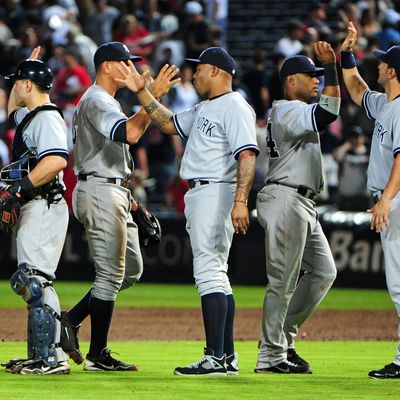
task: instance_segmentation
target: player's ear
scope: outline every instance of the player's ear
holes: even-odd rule
[[[286,79],[286,84],[289,86],[295,86],[296,82],[295,76],[293,75],[289,75]]]
[[[220,70],[218,67],[214,66],[212,66],[211,72],[211,76],[213,77],[217,76]]]
[[[105,61],[100,65],[99,69],[100,68],[101,70],[102,68],[105,73],[109,74],[111,69],[111,63],[109,61]]]
[[[389,79],[396,79],[396,77],[397,77],[395,68],[391,67],[388,67],[388,71],[387,69]]]
[[[25,87],[27,92],[30,93],[32,90],[34,84],[33,83],[33,82],[29,80],[25,80]]]

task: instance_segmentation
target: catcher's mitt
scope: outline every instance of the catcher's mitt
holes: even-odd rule
[[[142,247],[146,247],[154,245],[160,243],[161,239],[161,227],[159,222],[157,218],[151,213],[147,210],[139,203],[138,204],[137,210],[131,212],[134,222],[137,224],[139,233],[139,242]]]
[[[0,229],[7,230],[11,229],[15,225],[18,220],[20,214],[19,193],[15,192],[14,188],[10,185],[0,189]]]

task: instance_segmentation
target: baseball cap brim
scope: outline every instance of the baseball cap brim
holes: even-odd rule
[[[384,62],[386,62],[386,59],[385,55],[386,57],[386,52],[381,50],[373,50],[373,52],[372,52],[375,57]]]
[[[129,58],[121,60],[119,61],[130,60],[133,62],[138,62],[143,60],[143,57],[139,56],[132,56],[132,54]]]
[[[116,59],[111,58],[105,59],[97,59],[94,61],[95,65],[98,65],[106,61],[126,61],[130,60],[133,62],[139,62],[143,60],[144,59],[140,56],[136,56],[130,55],[129,57],[125,57]]]
[[[185,58],[185,61],[190,64],[193,65],[195,65],[200,64],[200,60],[199,59],[195,59]]]
[[[309,70],[302,72],[299,73],[309,74],[312,74],[316,76],[320,76],[324,75],[324,68],[317,68],[316,66],[316,68],[312,70]]]
[[[300,73],[303,74],[311,75],[320,76],[324,75],[324,68],[320,68],[314,67],[316,68],[311,70],[305,69],[306,70],[297,71],[294,73],[290,73],[290,71],[281,71],[280,75],[280,79],[283,79],[287,77],[288,76],[298,74]]]

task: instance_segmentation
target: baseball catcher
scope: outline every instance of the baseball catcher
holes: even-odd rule
[[[134,221],[138,227],[139,236],[139,240],[141,247],[148,247],[160,243],[161,239],[161,227],[159,222],[155,215],[150,212],[144,207],[139,203],[137,203],[137,209],[131,211],[132,217]]]
[[[49,93],[52,87],[53,73],[47,65],[37,59],[40,52],[40,47],[35,47],[30,58],[18,64],[15,72],[4,77],[12,83],[8,106],[9,124],[15,126],[15,134],[13,139],[11,163],[0,170],[0,180],[5,186],[0,189],[0,229],[10,229],[15,224],[17,261],[17,269],[10,279],[10,284],[13,291],[25,301],[28,310],[27,337],[27,357],[14,359],[2,364],[8,372],[15,374],[30,375],[68,374],[70,370],[67,356],[60,344],[60,334],[61,328],[60,315],[61,311],[58,296],[53,286],[56,271],[63,247],[69,220],[68,206],[63,198],[64,189],[62,171],[67,165],[68,154],[67,135],[67,127],[63,119],[61,110],[51,102]]]

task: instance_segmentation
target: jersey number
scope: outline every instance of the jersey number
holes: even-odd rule
[[[277,149],[275,140],[273,139],[272,132],[272,126],[271,122],[268,122],[267,127],[267,135],[266,139],[267,143],[267,147],[269,154],[270,158],[279,158],[280,156],[279,152]]]
[[[72,123],[72,134],[73,144],[77,143],[76,142],[76,134],[77,130],[76,117],[76,113],[74,113]]]

